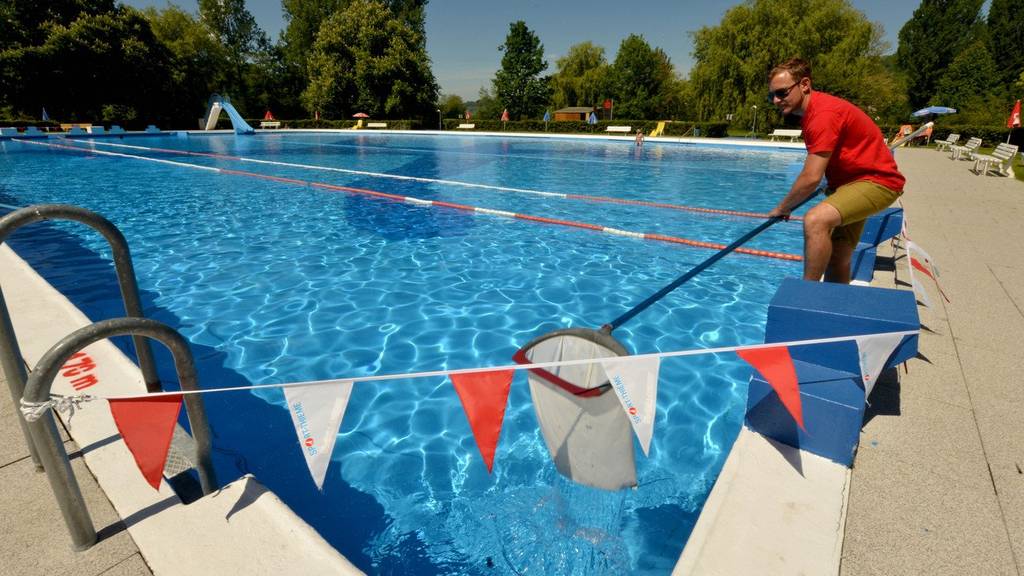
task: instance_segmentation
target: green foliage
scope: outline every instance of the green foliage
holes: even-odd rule
[[[137,10],[121,7],[111,12],[94,15],[84,13],[67,26],[49,24],[49,34],[43,44],[9,49],[0,53],[0,94],[5,94],[6,104],[17,110],[36,116],[44,105],[52,117],[69,120],[91,121],[103,118],[103,109],[124,111],[127,116],[117,119],[127,121],[131,116],[155,118],[163,107],[162,96],[167,90],[171,56],[167,48],[156,40],[147,20]]]
[[[422,36],[409,23],[396,17],[384,3],[376,0],[354,0],[345,10],[335,13],[322,24],[308,61],[309,84],[303,95],[303,102],[310,113],[318,111],[326,118],[343,118],[357,112],[364,112],[376,117],[429,117],[434,114],[438,88],[428,61]]]
[[[623,136],[619,133],[607,133],[606,128],[613,125],[629,125],[634,132],[639,129],[648,134],[657,127],[658,121],[630,120],[600,121],[594,125],[590,125],[583,121],[554,121],[546,123],[541,120],[528,120],[501,122],[499,120],[474,118],[470,121],[475,125],[474,131],[507,132],[539,132],[562,133],[601,134]],[[714,137],[726,137],[727,124],[723,122],[671,122],[666,124],[664,136],[692,136],[695,128],[699,129],[701,136]],[[455,130],[465,120],[444,120],[444,130]],[[633,133],[625,135],[631,137]]]
[[[502,114],[503,106],[501,102],[489,91],[485,88],[481,87],[478,94],[478,97],[473,108],[473,120],[478,118],[484,120],[489,119],[498,120]]]
[[[908,81],[907,95],[912,109],[920,108],[928,103],[934,94],[944,72],[953,62],[957,55],[973,43],[979,34],[980,12],[983,0],[922,0],[912,17],[899,32],[899,46],[897,52],[897,60]]]
[[[466,109],[466,105],[461,97],[457,95],[450,94],[441,96],[438,106],[444,118],[464,118],[464,114]]]
[[[983,96],[988,93],[993,80],[997,75],[997,66],[991,55],[985,42],[978,40],[968,46],[956,56],[948,68],[942,75],[936,85],[934,96],[930,100],[931,104],[953,107],[963,111],[974,108]]]
[[[551,78],[552,98],[552,105],[556,109],[572,106],[591,106],[599,104],[610,91],[608,84],[609,68],[604,55],[604,48],[589,42],[583,42],[570,47],[567,55],[556,61],[557,71]]]
[[[894,109],[905,112],[897,79],[886,69],[882,57],[881,29],[844,0],[748,0],[726,12],[718,26],[700,28],[694,35],[695,63],[688,80],[696,116],[701,119],[721,118],[734,113],[736,122],[750,126],[756,106],[759,115],[770,105],[766,100],[767,73],[775,65],[796,55],[812,63],[814,88],[852,100],[875,116]],[[758,119],[768,121],[767,129],[782,122],[776,113]]]
[[[543,59],[544,49],[539,39],[526,25],[524,21],[517,21],[510,24],[510,29],[504,44],[498,48],[504,53],[500,67],[493,81],[495,96],[509,113],[511,119],[536,116],[543,110],[550,97],[550,87],[547,80],[539,76],[547,67],[547,62]]]
[[[994,77],[994,83],[1000,86],[1009,87],[1015,82],[1024,69],[1024,0],[991,0],[987,21],[988,32],[987,36],[989,51],[998,64]]]
[[[673,83],[674,73],[670,60],[660,48],[652,48],[640,35],[632,34],[622,41],[611,69],[612,92],[615,98],[615,114],[620,117],[635,118],[653,118],[665,116],[664,112],[672,107],[670,101],[673,95],[677,92]]]

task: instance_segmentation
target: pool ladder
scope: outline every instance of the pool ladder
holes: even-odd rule
[[[70,220],[84,223],[99,232],[110,244],[127,317],[100,321],[74,331],[47,351],[31,373],[27,374],[1,287],[0,292],[0,365],[3,369],[30,455],[37,470],[46,472],[76,550],[84,550],[96,543],[97,535],[50,410],[33,422],[28,422],[17,408],[22,400],[36,403],[48,401],[53,380],[68,360],[91,343],[115,336],[131,335],[147,392],[162,392],[148,339],[157,339],[171,351],[182,390],[198,390],[194,361],[187,342],[177,331],[159,322],[144,317],[134,269],[124,236],[111,222],[95,213],[77,206],[58,204],[42,204],[19,209],[0,217],[0,245],[21,226],[44,220]],[[164,472],[170,479],[189,469],[196,469],[203,495],[208,494],[218,487],[212,464],[209,426],[200,396],[190,393],[184,400],[192,432],[191,437],[176,423],[171,448]]]

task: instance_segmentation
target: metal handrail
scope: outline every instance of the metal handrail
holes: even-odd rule
[[[70,357],[94,342],[115,336],[134,335],[155,339],[164,344],[172,354],[182,390],[198,390],[193,356],[186,340],[175,330],[155,320],[143,318],[118,318],[103,321],[78,329],[53,346],[41,359],[27,380],[24,396],[24,402],[38,404],[49,400],[53,380]],[[64,517],[75,548],[82,551],[96,543],[96,533],[63,444],[48,432],[46,421],[53,418],[42,418],[27,424],[37,448],[59,507]],[[202,401],[198,394],[189,394],[183,397],[196,447],[196,468],[204,496],[218,487],[210,455],[212,447],[209,428]]]
[[[18,209],[0,218],[0,245],[17,229],[25,225],[44,220],[63,219],[81,222],[98,231],[110,243],[126,314],[132,317],[143,317],[141,301],[133,265],[127,243],[121,232],[110,221],[91,211],[77,206],[58,204],[41,204]],[[14,404],[23,396],[27,375],[7,306],[0,287],[0,367],[4,371]],[[133,341],[142,374],[148,391],[157,393],[161,388],[151,348],[147,340],[136,337]],[[32,442],[23,418],[19,418],[29,451],[37,470],[41,470],[38,452]]]

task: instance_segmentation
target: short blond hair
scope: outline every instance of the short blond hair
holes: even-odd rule
[[[768,75],[769,83],[775,76],[784,72],[788,72],[794,82],[799,82],[804,78],[811,78],[811,67],[809,63],[800,58],[791,58],[772,68]]]

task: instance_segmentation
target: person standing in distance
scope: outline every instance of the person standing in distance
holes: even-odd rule
[[[849,284],[851,277],[851,259],[867,218],[891,205],[902,193],[905,179],[898,169],[879,127],[860,109],[846,100],[812,89],[811,67],[805,60],[793,58],[773,68],[768,75],[769,99],[782,114],[800,116],[802,133],[808,153],[803,168],[787,195],[768,213],[769,217],[788,217],[794,206],[815,192],[824,175],[828,185],[825,199],[808,211],[804,218],[804,280],[818,281],[824,275],[824,281]]]

